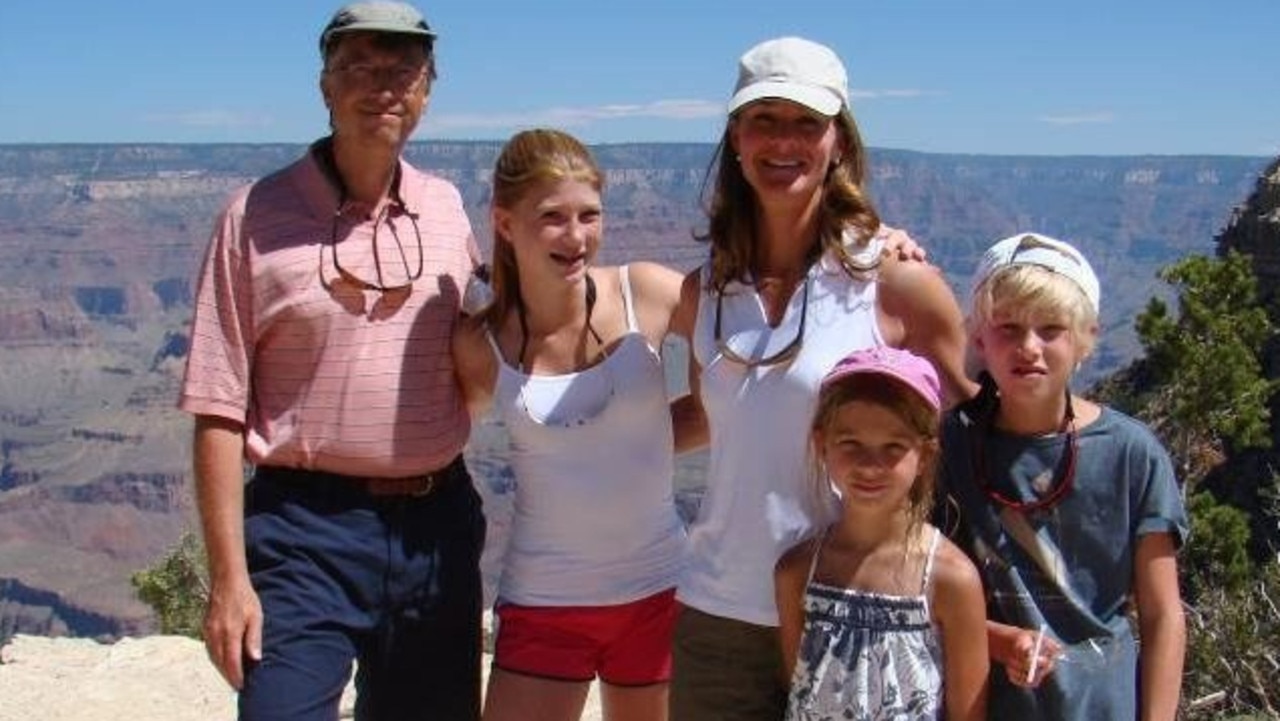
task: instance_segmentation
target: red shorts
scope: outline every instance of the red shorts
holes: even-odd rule
[[[558,680],[589,681],[598,676],[605,683],[622,686],[641,686],[668,682],[671,674],[671,643],[677,607],[673,588],[634,602],[619,605],[566,607],[525,606],[501,603],[496,607],[497,625],[494,666],[505,671]]]

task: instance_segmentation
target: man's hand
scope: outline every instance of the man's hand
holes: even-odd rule
[[[258,597],[246,577],[232,583],[213,583],[203,626],[205,646],[211,661],[230,685],[238,691],[242,689],[244,681],[245,661],[256,662],[262,658],[262,636],[263,614]]]

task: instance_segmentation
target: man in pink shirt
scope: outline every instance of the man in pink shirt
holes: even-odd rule
[[[212,581],[203,635],[210,658],[238,694],[242,719],[332,719],[356,660],[357,719],[473,719],[478,717],[481,594],[478,561],[485,529],[480,504],[460,454],[471,427],[455,382],[449,342],[477,253],[458,193],[451,184],[413,168],[400,155],[425,108],[435,75],[432,32],[420,13],[408,4],[380,1],[350,4],[337,12],[321,35],[321,88],[333,133],[313,144],[303,159],[235,193],[218,219],[203,265],[180,406],[195,417],[194,452],[197,495]],[[245,484],[245,461],[254,471]]]

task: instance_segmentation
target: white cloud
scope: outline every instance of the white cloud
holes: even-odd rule
[[[670,99],[646,103],[572,107],[557,107],[524,112],[476,114],[462,113],[428,113],[424,121],[425,126],[439,130],[505,129],[536,126],[579,127],[602,121],[642,118],[669,120],[698,120],[723,117],[726,102],[689,99]],[[880,98],[911,98],[929,95],[928,91],[910,89],[858,90],[851,90],[851,98],[862,100]]]
[[[562,107],[518,113],[494,114],[428,114],[424,121],[426,125],[440,129],[503,128],[549,125],[561,127],[571,127],[587,125],[597,121],[636,118],[652,118],[672,120],[692,120],[721,116],[724,111],[724,104],[698,100],[662,100],[644,104],[621,104],[586,107]]]
[[[204,128],[231,128],[264,127],[272,125],[272,117],[261,114],[221,110],[202,110],[168,114],[151,114],[144,117],[145,121],[152,124]]]
[[[1111,111],[1100,111],[1088,113],[1082,113],[1071,115],[1060,115],[1042,116],[1037,119],[1041,122],[1058,125],[1104,124],[1113,122],[1115,118]]]
[[[861,89],[851,88],[850,93],[851,99],[907,98],[921,97],[936,94],[926,90],[905,88],[903,89]]]

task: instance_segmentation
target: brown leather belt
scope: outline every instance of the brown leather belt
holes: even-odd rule
[[[322,471],[277,467],[259,467],[256,474],[262,477],[285,482],[314,484],[321,483],[338,483],[357,488],[373,497],[425,497],[451,486],[455,482],[468,476],[463,458],[460,454],[443,468],[424,474],[405,477],[389,478],[352,476]]]
[[[448,474],[443,470],[418,476],[399,478],[360,478],[354,479],[361,484],[366,492],[372,496],[406,496],[421,497],[429,495],[439,488],[443,487],[449,480]]]

